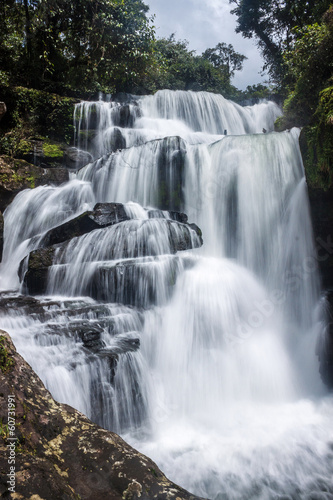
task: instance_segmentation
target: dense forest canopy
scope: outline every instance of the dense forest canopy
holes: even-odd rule
[[[223,93],[230,96],[238,92],[229,82],[235,71],[240,70],[245,56],[237,53],[230,44],[220,43],[217,47],[208,49],[201,57],[189,50],[187,41],[177,41],[173,35],[166,39],[156,39],[153,18],[148,14],[149,7],[141,0],[5,0],[1,3],[2,33],[0,43],[0,81],[35,88],[64,93],[76,90],[87,92],[103,91],[108,92],[128,91],[138,93],[153,92],[160,88],[206,90]]]
[[[291,49],[295,41],[299,36],[299,31],[316,22],[320,22],[323,15],[331,4],[331,0],[230,0],[230,3],[237,5],[231,12],[237,16],[237,23],[236,32],[240,33],[246,38],[254,38],[258,45],[265,61],[265,68],[275,82],[280,83],[284,71],[283,64],[283,53],[287,50]]]

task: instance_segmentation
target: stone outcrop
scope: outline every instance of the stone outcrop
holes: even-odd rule
[[[167,479],[154,462],[125,443],[118,435],[105,430],[94,424],[82,414],[69,406],[56,402],[32,369],[17,352],[8,334],[0,330],[0,375],[1,387],[0,400],[1,406],[0,469],[1,473],[0,492],[3,498],[60,500],[103,500],[107,499],[120,500],[146,500],[150,499],[171,500],[193,500],[197,498]],[[8,422],[8,403],[15,405],[10,409],[15,422]],[[16,463],[8,464],[9,458],[14,459]],[[15,475],[7,476],[14,471]]]
[[[77,170],[81,168],[93,160],[92,155],[86,151],[81,150],[75,147],[66,147],[64,151],[64,160],[66,167]]]
[[[93,211],[88,211],[55,228],[54,228],[47,232],[42,242],[43,246],[48,246],[58,244],[70,239],[90,232],[96,229],[100,229],[129,219],[123,204],[119,203],[98,203],[95,206]]]
[[[67,169],[63,168],[54,168],[44,169],[26,162],[25,160],[15,159],[8,156],[0,156],[0,211],[4,211],[14,198],[21,190],[47,184],[59,185],[69,180],[69,175]]]
[[[42,248],[30,253],[28,263],[28,269],[24,276],[24,283],[27,293],[33,295],[46,294],[48,270],[52,265],[56,249],[55,245],[50,247]],[[23,260],[20,265],[19,274],[21,279],[23,279],[22,271],[23,265]]]
[[[113,266],[99,267],[92,276],[85,292],[95,299],[145,307],[157,302],[156,293],[156,287],[149,283],[155,279],[148,269],[144,257],[156,257],[155,249],[146,241],[139,240],[136,245],[128,247],[125,242],[120,252],[117,236],[114,237],[115,241],[110,243],[108,249],[108,260],[133,258],[125,263],[119,263]],[[124,205],[119,203],[99,203],[95,205],[94,210],[83,214],[47,232],[40,244],[42,248],[33,251],[29,254],[27,271],[23,277],[24,261],[22,261],[19,272],[20,279],[24,281],[26,293],[33,295],[45,294],[47,290],[47,281],[49,269],[53,264],[56,249],[62,253],[66,250],[71,239],[84,235],[98,229],[102,229],[115,224],[121,225],[130,219],[126,212]],[[183,251],[198,247],[203,243],[201,230],[194,224],[188,224],[186,214],[174,212],[171,213],[172,219],[165,219],[161,211],[156,210],[147,212],[149,219],[143,220],[138,229],[153,223],[152,219],[159,219],[158,225],[168,234],[169,253],[175,254],[179,251]],[[141,303],[137,303],[136,280],[146,282],[146,299]],[[106,281],[113,282],[115,286],[105,294],[102,289],[101,283]],[[178,262],[174,260],[171,266],[173,277]],[[133,226],[130,231],[137,230]],[[151,261],[152,266],[156,259]]]

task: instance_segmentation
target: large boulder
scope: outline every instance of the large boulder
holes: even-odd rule
[[[93,211],[88,211],[48,231],[43,239],[42,246],[51,246],[82,235],[90,232],[96,229],[100,229],[129,219],[123,204],[119,203],[98,203],[95,206]]]
[[[167,479],[154,462],[128,445],[117,435],[94,424],[82,414],[69,406],[56,402],[33,370],[16,351],[7,332],[0,331],[0,381],[1,385],[0,402],[0,416],[2,423],[0,445],[0,495],[5,498],[37,498],[51,500],[102,500],[106,499],[121,500],[146,500],[150,499],[169,500],[188,500],[197,498]]]

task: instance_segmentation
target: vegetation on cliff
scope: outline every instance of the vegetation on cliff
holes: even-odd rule
[[[284,52],[284,59],[285,69],[284,81],[288,92],[288,96],[284,104],[284,115],[277,124],[278,129],[290,128],[292,126],[299,126],[304,127],[301,136],[301,146],[309,187],[316,188],[329,189],[333,187],[333,61],[332,57],[333,49],[333,8],[331,7],[325,14],[320,23],[316,23],[297,30],[297,38],[290,49]]]

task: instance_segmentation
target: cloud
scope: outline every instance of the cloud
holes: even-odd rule
[[[151,14],[156,14],[155,23],[157,35],[166,37],[175,32],[176,39],[185,39],[189,41],[189,48],[200,54],[208,48],[214,47],[220,42],[231,43],[237,52],[244,54],[248,59],[244,64],[243,72],[237,72],[232,83],[239,88],[243,89],[250,85],[262,82],[263,78],[260,74],[263,62],[258,50],[252,40],[246,39],[235,32],[236,24],[236,17],[229,12],[233,9],[228,0],[167,0],[147,0]]]

